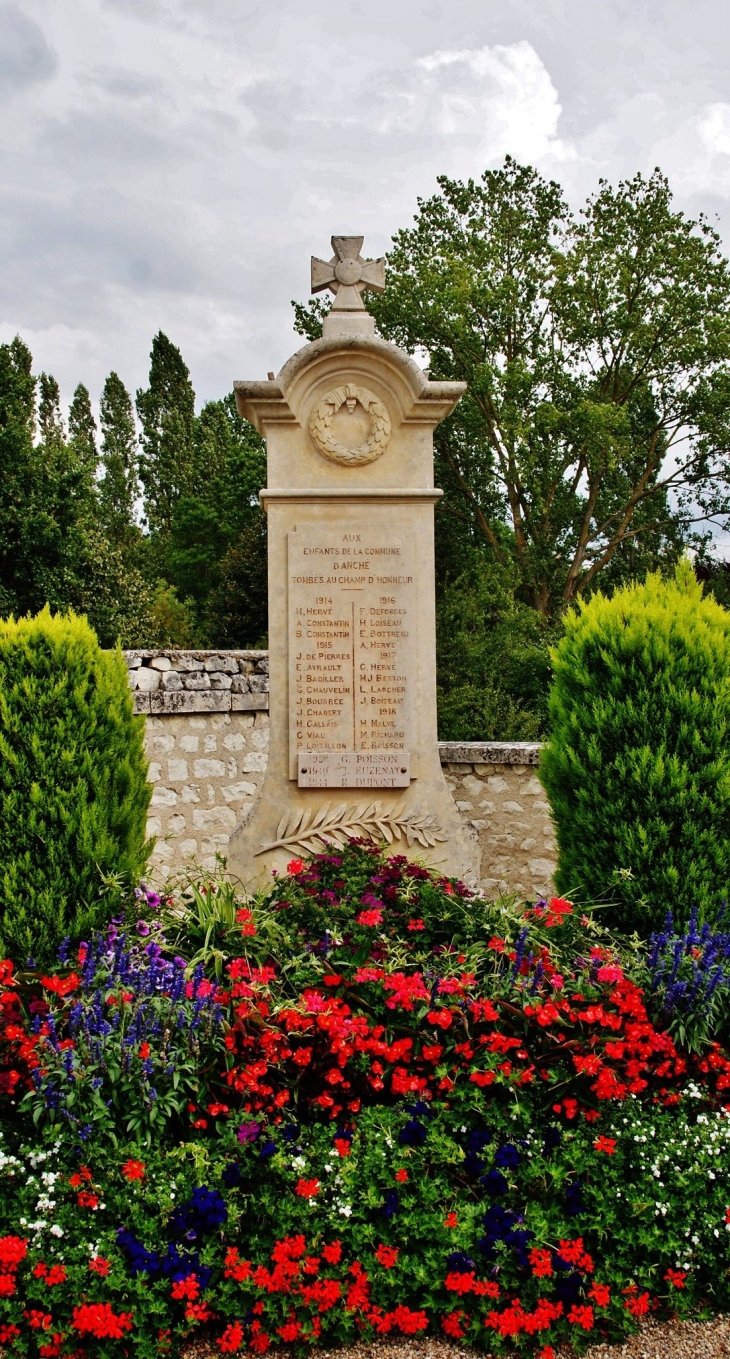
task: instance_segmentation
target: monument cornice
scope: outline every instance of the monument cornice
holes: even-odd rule
[[[397,381],[391,387],[391,397],[397,400],[399,420],[404,424],[434,427],[450,414],[467,389],[467,383],[452,381],[431,381],[407,352],[376,336],[353,335],[319,339],[304,346],[285,364],[273,381],[235,381],[234,388],[238,412],[252,423],[262,433],[268,424],[299,424],[298,410],[303,396],[303,387],[313,387],[325,379],[329,369],[339,368],[350,357],[357,368],[357,360],[379,367],[384,379],[389,371]]]
[[[401,487],[385,488],[339,488],[323,487],[321,488],[262,488],[259,494],[260,502],[265,511],[269,502],[282,503],[298,503],[303,501],[307,503],[326,502],[351,503],[361,505],[365,503],[415,503],[436,504],[444,493],[441,489]]]

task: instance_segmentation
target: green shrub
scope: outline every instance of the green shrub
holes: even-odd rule
[[[597,901],[610,883],[607,924],[644,934],[661,925],[670,906],[677,921],[685,924],[694,905],[706,916],[714,916],[730,884],[730,615],[701,591],[688,560],[681,561],[672,580],[649,574],[645,584],[622,587],[610,600],[599,593],[566,618],[566,634],[554,652],[555,677],[549,703],[551,736],[541,761],[540,775],[551,803],[559,848],[558,889]]]
[[[36,617],[0,622],[0,950],[22,962],[31,954],[39,964],[50,961],[65,934],[77,938],[112,915],[124,892],[137,881],[146,861],[145,823],[150,794],[146,776],[142,718],[134,718],[126,668],[121,652],[102,652],[86,620],[71,614],[53,616],[47,608]]]

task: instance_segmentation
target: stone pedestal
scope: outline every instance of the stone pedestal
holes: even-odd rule
[[[268,518],[270,693],[270,754],[263,787],[250,817],[230,837],[229,868],[250,888],[270,883],[272,871],[305,852],[344,842],[348,836],[368,836],[446,873],[474,880],[477,866],[476,836],[463,824],[444,780],[437,747],[433,511],[441,492],[433,486],[432,431],[460,399],[464,384],[431,382],[407,354],[375,336],[371,317],[354,307],[351,312],[333,308],[322,339],[299,350],[273,381],[235,383],[237,407],[267,439],[268,486],[259,493]]]

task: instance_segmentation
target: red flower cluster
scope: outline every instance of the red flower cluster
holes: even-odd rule
[[[376,1334],[383,1335],[395,1330],[403,1334],[414,1334],[428,1327],[427,1313],[400,1305],[390,1311],[384,1311],[371,1301],[369,1276],[362,1263],[356,1259],[336,1277],[324,1273],[325,1268],[342,1266],[342,1248],[339,1240],[323,1245],[318,1255],[307,1254],[306,1238],[302,1234],[277,1241],[271,1256],[273,1268],[241,1260],[237,1247],[228,1248],[224,1276],[259,1294],[259,1300],[251,1304],[251,1297],[247,1296],[241,1311],[249,1309],[259,1317],[263,1308],[263,1298],[284,1295],[291,1303],[286,1321],[275,1329],[284,1342],[317,1339],[321,1326],[320,1317],[339,1304],[348,1312],[357,1314],[362,1324],[370,1326]],[[235,1322],[227,1327],[217,1342],[223,1352],[236,1352],[244,1343],[245,1333],[243,1323]],[[249,1348],[262,1353],[270,1343],[270,1337],[256,1320],[250,1327]],[[400,1251],[381,1242],[374,1253],[382,1268],[389,1269],[396,1264]]]
[[[71,1326],[81,1334],[99,1339],[122,1339],[124,1334],[133,1328],[133,1314],[129,1312],[116,1315],[108,1303],[87,1303],[74,1308]]]
[[[66,1281],[67,1275],[66,1271],[63,1265],[52,1265],[50,1267],[43,1262],[38,1262],[33,1269],[33,1277],[43,1280],[48,1287],[53,1287]]]
[[[0,1297],[9,1297],[15,1294],[17,1269],[25,1258],[27,1253],[27,1241],[14,1235],[9,1235],[0,1238]]]
[[[277,1113],[297,1088],[299,1098],[328,1111],[331,1118],[358,1111],[364,1099],[412,1094],[427,1099],[446,1094],[464,1079],[484,1090],[494,1085],[524,1086],[536,1080],[572,1080],[579,1090],[554,1107],[566,1117],[597,1117],[600,1103],[642,1093],[651,1084],[656,1098],[667,1104],[675,1103],[687,1078],[702,1069],[706,1085],[711,1077],[718,1092],[730,1081],[730,1062],[716,1046],[701,1062],[680,1056],[670,1036],[655,1029],[647,1014],[641,990],[618,969],[606,963],[600,999],[587,1001],[583,994],[539,996],[519,1007],[475,995],[475,977],[462,971],[440,979],[434,992],[420,970],[388,972],[374,965],[357,968],[350,981],[337,972],[326,977],[327,989],[306,988],[297,1003],[272,1011],[277,982],[274,968],[254,968],[244,959],[229,966],[235,1021],[226,1039],[228,1054],[227,1086],[246,1098],[254,1112]],[[390,1038],[388,1012],[409,1015],[424,1001],[430,1002],[421,1036]],[[598,1151],[613,1155],[615,1140],[602,1136],[595,1144]],[[387,1023],[376,1020],[379,1006]],[[348,995],[333,994],[336,986]]]

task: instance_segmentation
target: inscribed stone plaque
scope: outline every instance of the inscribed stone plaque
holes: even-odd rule
[[[297,754],[302,751],[359,752],[410,751],[413,741],[417,652],[413,547],[412,537],[386,528],[315,523],[299,525],[288,534],[288,581],[290,778],[298,779]],[[385,783],[315,785],[320,786],[393,786],[390,776]]]
[[[298,786],[310,788],[410,787],[410,756],[408,752],[383,750],[377,751],[345,751],[337,752],[324,750],[300,751],[298,753]]]

